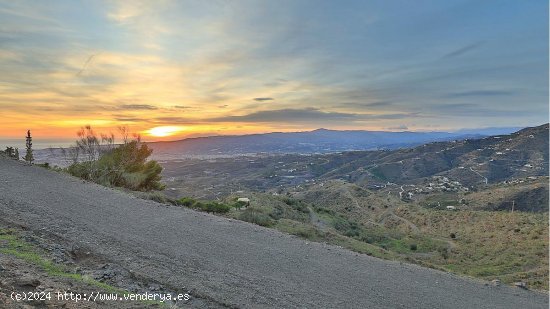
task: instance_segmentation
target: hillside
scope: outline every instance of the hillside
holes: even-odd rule
[[[2,223],[25,229],[65,244],[71,253],[66,256],[74,263],[85,263],[87,268],[99,263],[98,269],[119,269],[101,277],[112,284],[122,284],[129,279],[156,285],[167,290],[189,292],[192,297],[188,304],[198,308],[243,307],[375,307],[380,308],[411,307],[464,308],[482,307],[489,308],[543,308],[548,306],[547,297],[542,294],[502,286],[494,287],[475,281],[424,268],[381,260],[324,244],[309,242],[254,225],[134,198],[127,194],[93,184],[87,184],[69,176],[37,167],[32,167],[8,160],[0,159],[0,216]]]
[[[507,179],[548,175],[548,124],[540,126],[521,130],[512,134],[487,137],[479,139],[469,139],[444,142],[431,143],[412,148],[379,153],[366,153],[362,156],[344,161],[337,166],[331,166],[322,172],[320,176],[334,178],[349,174],[352,181],[359,182],[367,180],[374,181],[405,183],[419,180],[436,175],[445,176],[469,186],[477,186],[484,183],[486,178],[488,183],[494,183],[503,181]]]
[[[240,156],[232,158],[189,159],[159,160],[164,168],[163,174],[168,187],[167,194],[174,197],[184,195],[207,198],[219,198],[238,190],[265,191],[275,191],[327,180],[343,180],[371,190],[377,190],[385,186],[387,182],[412,186],[404,188],[415,194],[432,190],[440,190],[433,186],[444,186],[446,178],[448,183],[458,182],[457,187],[469,190],[478,190],[489,184],[548,175],[548,124],[536,127],[524,129],[516,133],[483,138],[431,143],[412,148],[392,150],[342,152],[329,154],[299,154]],[[441,178],[434,181],[433,177]]]
[[[166,195],[173,198],[188,196],[201,199],[213,199],[229,202],[243,196],[251,199],[252,209],[231,211],[227,216],[264,225],[311,240],[336,244],[363,253],[389,259],[399,259],[435,268],[491,280],[498,279],[511,284],[522,280],[534,289],[547,289],[548,275],[547,253],[548,187],[548,124],[537,127],[523,129],[516,133],[478,139],[432,143],[407,149],[376,151],[358,151],[319,155],[300,155],[296,154],[253,156],[199,160],[195,159],[162,161],[167,188]],[[488,228],[489,238],[479,226]],[[457,213],[447,210],[450,205]]]

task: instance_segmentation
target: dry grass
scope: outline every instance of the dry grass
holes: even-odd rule
[[[538,213],[471,211],[456,211],[458,212],[428,210],[414,207],[396,209],[398,214],[415,223],[424,234],[445,240],[450,244],[447,252],[424,258],[427,262],[456,273],[463,274],[488,280],[499,279],[507,284],[517,281],[526,281],[532,289],[548,290],[548,213]]]

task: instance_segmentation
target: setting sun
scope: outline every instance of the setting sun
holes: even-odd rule
[[[152,136],[159,137],[164,137],[173,135],[184,130],[184,128],[183,127],[175,126],[158,126],[160,127],[155,127],[150,129],[146,131],[146,133]]]

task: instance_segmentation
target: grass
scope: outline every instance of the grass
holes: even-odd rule
[[[260,194],[255,195],[257,201],[251,206],[240,210],[229,202],[232,207],[228,212],[221,215],[271,228],[309,240],[337,245],[353,251],[385,259],[406,261],[428,267],[487,280],[499,279],[503,282],[511,284],[517,281],[525,281],[531,289],[548,290],[548,213],[503,212],[472,210],[463,210],[452,212],[443,209],[445,205],[457,205],[460,201],[455,193],[448,193],[431,196],[424,200],[422,205],[408,204],[399,204],[403,207],[392,207],[395,215],[411,222],[418,230],[403,229],[404,225],[403,221],[386,222],[382,225],[365,224],[370,220],[376,220],[378,214],[382,214],[386,208],[363,207],[358,211],[348,211],[343,205],[312,205],[291,197],[285,196],[274,197]],[[205,211],[207,207],[196,207],[197,201],[190,198],[181,198],[177,204]],[[442,209],[421,207],[427,205],[436,205],[439,200]],[[371,199],[369,204],[379,204],[382,200]],[[388,199],[388,203],[394,203]]]
[[[282,232],[301,237],[309,240],[316,241],[323,240],[321,239],[325,236],[313,226],[310,224],[308,224],[284,218],[277,221],[273,227],[278,230]]]
[[[453,246],[447,249],[446,258],[442,254],[429,257],[426,261],[451,272],[489,280],[498,279],[506,283],[521,281],[526,281],[531,289],[548,290],[548,213],[541,213],[478,211],[460,211],[454,212],[419,209],[407,210],[402,210],[400,215],[412,221],[419,227],[423,234],[447,241]]]
[[[115,293],[123,295],[127,295],[131,293],[126,290],[116,287],[94,279],[88,276],[72,272],[71,269],[64,265],[57,264],[45,257],[45,253],[40,249],[32,245],[20,238],[14,230],[10,229],[0,229],[0,253],[13,256],[26,262],[39,267],[43,270],[50,276],[55,277],[64,278],[85,283],[91,286],[96,287],[110,293]],[[144,304],[155,305],[167,305],[163,303],[152,301],[140,301]]]

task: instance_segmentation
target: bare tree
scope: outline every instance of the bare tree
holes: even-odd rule
[[[101,151],[101,147],[100,140],[97,136],[95,132],[90,125],[85,125],[87,126],[81,128],[77,133],[77,135],[79,138],[76,142],[76,146],[85,157],[86,161],[94,161],[100,158]]]
[[[111,132],[108,134],[100,134],[101,138],[101,146],[100,153],[103,153],[112,151],[115,147],[114,148],[115,141],[115,137],[113,133]]]
[[[127,144],[128,140],[129,132],[129,130],[128,126],[124,125],[125,126],[118,126],[118,129],[120,133],[122,138],[123,144]]]

